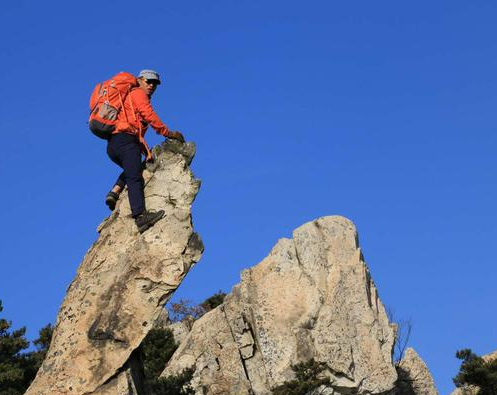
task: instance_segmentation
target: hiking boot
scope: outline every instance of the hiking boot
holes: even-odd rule
[[[114,211],[115,207],[119,197],[119,194],[118,194],[114,192],[110,191],[106,196],[105,202],[111,211]]]
[[[151,227],[158,221],[162,218],[164,214],[164,210],[160,210],[156,212],[154,211],[150,211],[146,210],[142,214],[135,218],[135,222],[137,226],[140,233],[144,232]]]

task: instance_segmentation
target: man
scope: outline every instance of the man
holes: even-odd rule
[[[146,160],[151,160],[152,156],[144,138],[148,125],[152,126],[158,134],[184,142],[183,135],[177,131],[170,131],[167,126],[163,123],[154,111],[150,103],[150,99],[160,82],[159,74],[152,70],[142,70],[137,79],[139,86],[132,89],[125,99],[123,107],[118,116],[118,122],[115,130],[108,142],[107,153],[111,160],[120,166],[123,170],[112,189],[106,196],[106,203],[112,211],[125,185],[128,187],[128,195],[133,217],[140,233],[145,232],[165,215],[163,210],[155,212],[145,209],[144,184],[142,173],[142,153],[146,155]]]

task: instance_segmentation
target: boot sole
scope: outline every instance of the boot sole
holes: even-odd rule
[[[139,233],[143,233],[144,232],[150,228],[161,219],[165,216],[164,215],[163,213],[160,217],[158,217],[152,221],[139,227],[138,228]]]

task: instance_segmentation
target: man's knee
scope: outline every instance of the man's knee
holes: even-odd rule
[[[132,174],[126,175],[126,184],[134,184],[138,183],[142,185],[143,185],[144,181],[141,173],[138,174],[134,173]]]

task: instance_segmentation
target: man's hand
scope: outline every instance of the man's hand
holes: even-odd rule
[[[179,141],[184,144],[185,140],[182,134],[178,131],[171,131],[168,136],[168,137]]]

